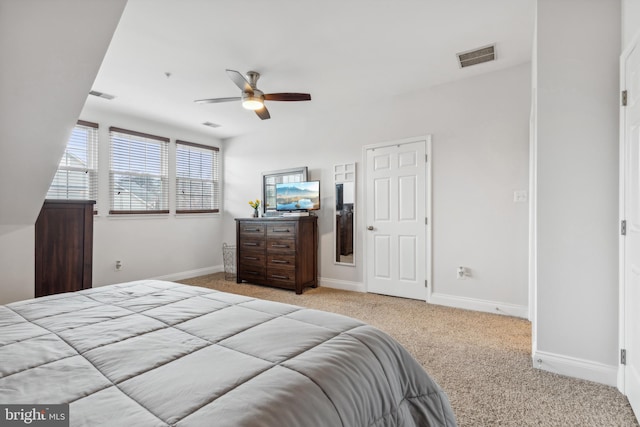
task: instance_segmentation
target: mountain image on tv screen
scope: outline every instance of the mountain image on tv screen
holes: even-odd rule
[[[281,211],[312,210],[316,210],[320,208],[320,192],[319,181],[310,181],[308,182],[303,182],[279,184],[276,185],[276,210]]]

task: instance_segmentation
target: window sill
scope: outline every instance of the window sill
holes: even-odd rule
[[[168,219],[171,215],[168,213],[159,213],[155,214],[109,214],[102,217],[112,220],[122,220],[133,219],[137,220],[146,219]]]
[[[217,218],[221,217],[221,213],[219,212],[204,212],[202,213],[174,213],[173,216],[178,219],[199,218]]]

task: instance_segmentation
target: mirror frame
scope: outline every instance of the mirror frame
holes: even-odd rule
[[[334,183],[333,187],[334,191],[334,226],[334,243],[333,247],[334,255],[334,264],[355,267],[356,265],[356,212],[357,214],[356,205],[356,162],[334,165],[333,173]],[[352,220],[352,262],[343,262],[338,260],[340,256],[338,248],[339,239],[337,234],[340,232],[338,223],[337,196],[336,184],[344,184],[346,183],[353,183],[353,197]]]
[[[301,182],[308,181],[308,170],[307,166],[302,167],[263,172],[262,175],[262,211],[265,215],[269,212],[273,213],[277,212],[275,206],[268,208],[267,205],[267,181],[271,178],[276,178],[277,183],[283,182],[282,179],[278,180],[278,177],[291,177],[301,176]],[[291,181],[287,180],[287,182],[299,182],[297,181]]]

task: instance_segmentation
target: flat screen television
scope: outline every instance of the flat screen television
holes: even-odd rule
[[[276,211],[303,211],[316,210],[320,209],[320,181],[308,181],[306,182],[284,183],[276,184]]]

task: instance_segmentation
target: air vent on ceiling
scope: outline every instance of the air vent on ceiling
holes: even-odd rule
[[[221,126],[221,125],[207,121],[208,122],[201,123],[204,125],[213,128],[217,128]]]
[[[486,46],[469,51],[458,53],[457,55],[461,69],[469,66],[491,61],[496,60],[495,48],[495,44],[491,44],[493,45]]]
[[[105,93],[97,91],[92,90],[88,93],[91,95],[109,100],[111,100],[115,98],[115,97],[116,96]]]

